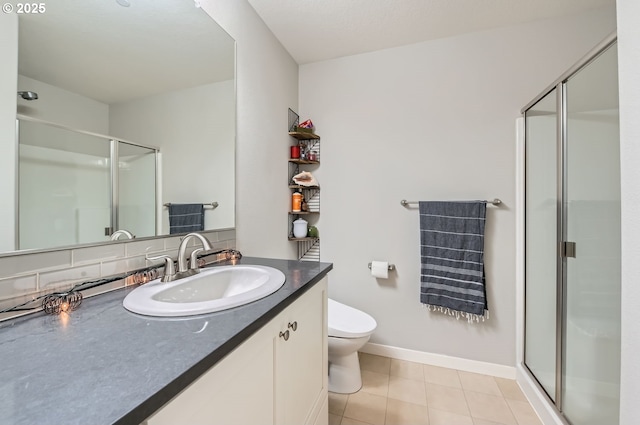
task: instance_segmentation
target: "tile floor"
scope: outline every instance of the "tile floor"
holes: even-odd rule
[[[515,381],[467,372],[360,353],[360,360],[363,382],[363,387],[359,392],[349,395],[329,393],[329,425],[542,425],[540,421]]]

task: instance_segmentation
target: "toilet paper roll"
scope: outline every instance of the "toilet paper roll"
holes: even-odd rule
[[[378,261],[372,261],[371,266],[371,275],[377,278],[386,279],[388,278],[388,269],[389,265],[388,262]]]

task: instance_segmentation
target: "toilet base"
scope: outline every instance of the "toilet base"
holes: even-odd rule
[[[330,392],[346,394],[354,393],[360,390],[362,386],[362,381],[359,360],[357,350],[349,355],[337,356],[329,356],[329,366],[328,389]]]

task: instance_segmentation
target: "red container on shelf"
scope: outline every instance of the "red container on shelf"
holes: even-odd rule
[[[290,157],[293,159],[299,159],[300,157],[300,146],[296,145],[295,146],[291,146],[290,153]]]

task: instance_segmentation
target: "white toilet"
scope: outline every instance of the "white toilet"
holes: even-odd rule
[[[366,313],[328,298],[328,352],[329,368],[328,391],[338,393],[354,393],[362,387],[362,381],[358,356],[358,350],[367,342],[377,326],[376,320]]]

